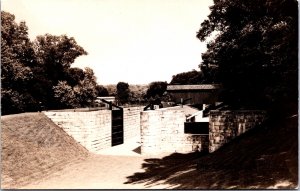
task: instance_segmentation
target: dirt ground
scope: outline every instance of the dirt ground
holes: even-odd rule
[[[144,172],[142,165],[147,157],[143,156],[138,153],[139,143],[137,138],[131,140],[126,144],[125,144],[102,150],[100,155],[92,154],[84,160],[79,162],[67,165],[63,170],[56,172],[50,176],[35,183],[22,187],[22,189],[133,189],[156,188],[168,188],[169,185],[160,184],[148,187],[144,183],[130,184],[124,184],[128,181],[127,177],[140,172],[140,173]]]
[[[120,188],[129,189],[138,189],[145,188],[143,184],[139,184],[135,185],[123,184],[127,181],[126,177],[136,172],[142,172],[141,165],[143,161],[143,157],[127,156],[120,156],[98,155],[92,155],[85,160],[78,163],[70,165],[65,168],[61,171],[55,173],[50,177],[37,183],[28,185],[22,188],[27,189],[122,189]]]

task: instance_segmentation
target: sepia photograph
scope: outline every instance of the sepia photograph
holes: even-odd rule
[[[182,190],[269,190],[279,189],[292,190],[299,189],[298,109],[299,105],[298,77],[298,23],[298,0],[61,0],[0,0],[1,6],[1,189],[159,189]]]

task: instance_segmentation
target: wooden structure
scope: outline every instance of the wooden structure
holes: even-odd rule
[[[111,96],[107,96],[109,97],[97,97],[95,101],[96,103],[100,103],[104,104],[106,108],[109,108],[110,107],[110,103],[115,103],[116,101],[115,97]]]
[[[100,99],[102,102],[109,105],[109,109],[112,111],[111,116],[112,121],[111,126],[111,146],[114,146],[119,145],[124,143],[124,115],[123,108],[112,103],[112,101],[108,101],[104,99]]]
[[[201,84],[197,85],[168,85],[167,88],[167,92],[172,96],[173,100],[177,103],[187,104],[194,105],[209,104],[213,104],[218,101],[218,97],[220,90],[220,85],[216,84]]]
[[[116,110],[112,110],[112,138],[111,136],[112,143],[111,141],[113,147],[114,146],[119,145],[124,143],[124,128],[123,113],[123,109],[114,109]]]

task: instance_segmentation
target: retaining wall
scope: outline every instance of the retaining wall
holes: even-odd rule
[[[262,123],[265,117],[266,113],[262,111],[211,111],[209,115],[209,135],[201,134],[184,134],[184,124],[186,117],[183,110],[178,107],[146,111],[142,111],[143,107],[130,107],[123,109],[124,125],[124,144],[130,139],[140,135],[141,137],[141,150],[142,154],[150,154],[171,153],[175,152],[186,153],[198,150],[202,151],[209,148],[209,152],[213,152],[235,137],[245,132],[255,126]],[[69,111],[52,111],[44,112],[52,121],[60,127],[77,141],[91,152],[96,153],[102,149],[111,147],[111,110],[100,110],[98,111],[77,112]]]
[[[246,109],[241,111],[210,111],[209,118],[209,152],[214,152],[223,145],[231,140],[236,137],[244,133],[255,126],[260,124],[264,121],[266,114],[264,111],[251,110],[247,111]]]
[[[96,153],[102,149],[111,147],[111,128],[112,115],[111,110],[85,111],[61,111],[57,110],[55,111],[48,111],[43,113],[60,127],[69,135],[91,152]],[[129,107],[123,109],[124,139],[124,144],[130,139],[140,135],[140,112],[144,107]]]
[[[124,123],[123,121],[124,129],[124,142],[125,142],[130,139],[135,137],[140,136],[140,112],[143,111],[144,106],[140,107],[133,107],[123,108],[123,113]]]
[[[78,142],[90,151],[94,153],[104,148],[107,148],[111,146],[111,110],[98,110],[100,111],[78,112],[51,111],[44,112],[46,116],[50,118],[53,122],[64,130],[68,134],[72,137]]]
[[[165,153],[171,153],[175,152],[186,153],[191,152],[197,150],[202,150],[208,147],[208,135],[198,135],[184,134],[184,123],[186,120],[186,116],[182,110],[169,108],[165,109],[153,110],[141,112],[141,153],[145,155],[149,155]]]

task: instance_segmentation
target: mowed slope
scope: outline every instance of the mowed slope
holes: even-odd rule
[[[79,144],[72,138],[66,134],[63,130],[56,125],[42,113],[26,113],[14,115],[1,116],[1,144],[2,148],[1,157],[1,188],[19,188],[29,183],[36,182],[61,169],[68,164],[82,160],[88,156],[88,151]]]

